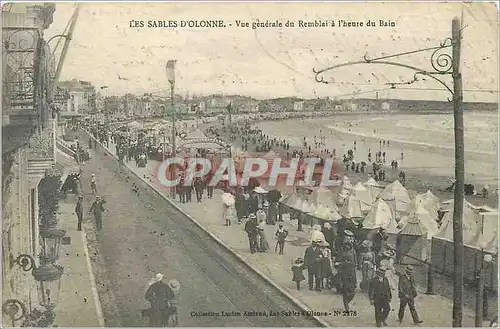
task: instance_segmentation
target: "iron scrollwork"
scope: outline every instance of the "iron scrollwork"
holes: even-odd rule
[[[23,271],[29,271],[36,267],[35,261],[33,257],[27,254],[21,254],[15,259],[11,258],[11,267],[13,267],[15,263],[21,267]]]
[[[3,94],[6,95],[6,104],[13,106],[25,106],[34,99],[34,88],[36,76],[35,67],[35,61],[37,50],[37,45],[41,36],[39,30],[35,28],[9,27],[4,27],[2,32],[3,36],[3,51],[6,68],[4,75],[3,82],[5,90]]]
[[[15,299],[8,299],[3,303],[2,308],[2,313],[3,313],[9,316],[12,322],[13,326],[15,326],[15,322],[27,317],[28,313],[28,311],[24,303],[19,300]]]
[[[452,56],[448,53],[442,51],[447,51],[452,45],[452,38],[447,38],[441,43],[440,47],[433,52],[431,56],[431,64],[433,68],[437,74],[445,74],[450,73],[453,67],[453,63]]]
[[[346,66],[362,64],[375,64],[397,66],[410,69],[416,72],[414,75],[413,79],[405,82],[390,82],[385,85],[390,85],[392,89],[396,89],[396,85],[408,85],[420,80],[418,76],[426,76],[431,78],[443,86],[453,95],[453,90],[442,80],[436,77],[436,75],[440,75],[451,74],[453,70],[453,61],[452,56],[447,51],[453,46],[453,41],[451,38],[447,38],[438,46],[391,55],[374,58],[370,58],[366,53],[361,61],[349,62],[333,66],[319,70],[313,69],[316,82],[326,84],[332,83],[324,79],[323,73]],[[427,51],[433,51],[430,60],[432,70],[426,70],[410,65],[394,62],[384,61],[388,59]],[[447,101],[451,101],[449,97]]]

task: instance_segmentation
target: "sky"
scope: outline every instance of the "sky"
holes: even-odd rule
[[[429,79],[391,89],[386,83],[411,81],[414,75],[413,71],[385,65],[354,65],[326,73],[324,78],[334,82],[328,85],[316,83],[313,68],[320,69],[346,62],[362,60],[365,54],[372,58],[424,48],[437,46],[451,35],[451,22],[453,17],[463,17],[463,33],[461,62],[465,101],[498,101],[498,26],[497,9],[494,4],[480,3],[384,3],[82,3],[79,16],[60,80],[73,78],[90,81],[96,86],[108,86],[107,95],[152,92],[159,95],[169,90],[165,69],[166,60],[176,59],[176,93],[192,95],[237,94],[261,98],[294,96],[303,98],[328,97],[334,98],[375,97],[375,89],[382,98],[446,100],[450,95],[441,85]],[[130,20],[144,21],[145,26],[149,20],[224,20],[226,28],[142,28],[130,27]],[[361,22],[385,20],[394,22],[396,27],[298,27],[298,20],[309,21],[345,21]],[[44,33],[47,38],[63,32],[75,8],[73,3],[57,3],[53,25]],[[431,52],[424,52],[390,60],[431,70]],[[236,20],[248,22],[265,21],[295,22],[295,27],[269,28],[237,28]],[[443,80],[452,86],[451,75],[443,75]]]

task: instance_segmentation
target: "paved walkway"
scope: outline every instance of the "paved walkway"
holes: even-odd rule
[[[77,219],[74,211],[76,203],[76,196],[72,195],[68,195],[67,199],[59,201],[58,227],[67,231],[65,235],[71,239],[71,245],[60,245],[60,255],[58,263],[64,266],[64,273],[60,281],[61,288],[59,297],[59,301],[55,310],[56,315],[54,324],[60,327],[103,327],[102,315],[99,300],[95,288],[95,284],[90,266],[86,244],[85,231],[77,231]],[[63,159],[64,155],[60,155],[60,163],[65,166],[65,172],[69,172],[77,168],[71,160]]]
[[[206,193],[201,203],[195,202],[184,204],[174,201],[178,206],[204,226],[209,231],[240,255],[243,260],[252,267],[258,269],[295,298],[299,300],[312,310],[320,312],[330,312],[343,309],[342,297],[331,291],[316,292],[308,290],[306,280],[302,285],[306,287],[297,292],[294,284],[291,280],[291,261],[297,257],[303,257],[305,249],[308,244],[309,231],[296,232],[296,222],[285,222],[284,227],[290,231],[289,241],[285,246],[285,255],[280,255],[274,251],[275,240],[274,235],[276,229],[273,225],[266,228],[266,234],[272,250],[267,253],[250,254],[246,234],[243,229],[244,224],[239,225],[235,223],[229,227],[225,226],[222,217],[221,191],[216,191],[213,199],[206,199]],[[417,309],[425,327],[450,327],[452,322],[452,301],[439,295],[426,296],[422,290],[418,289],[419,294],[416,299]],[[373,308],[369,303],[367,295],[359,290],[351,303],[351,310],[358,312],[356,317],[332,316],[322,317],[333,327],[371,327],[375,325]],[[126,164],[131,170],[160,188],[151,177],[155,165],[154,161],[149,161],[147,168],[138,168],[133,160]],[[400,327],[397,317],[399,302],[396,289],[393,293],[392,310],[387,321],[388,326]],[[464,309],[463,327],[474,327],[474,313],[468,309]],[[402,326],[413,326],[408,308]],[[115,146],[110,144],[110,151],[114,153]],[[165,191],[165,196],[170,197],[169,191]],[[358,271],[358,282],[362,274]],[[486,321],[484,326],[489,326]]]

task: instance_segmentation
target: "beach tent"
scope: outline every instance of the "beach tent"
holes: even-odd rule
[[[406,227],[409,222],[413,223],[418,222],[420,226],[425,227],[427,234],[427,238],[430,239],[437,234],[438,234],[439,230],[437,222],[435,220],[424,207],[421,203],[418,208],[407,216],[404,216],[399,224],[400,227]]]
[[[489,253],[498,254],[498,221],[499,215],[498,211],[490,211],[486,212],[479,212],[479,232],[475,240],[472,244]]]
[[[364,186],[367,190],[368,197],[370,201],[370,203],[373,203],[384,189],[384,187],[379,184],[372,178],[371,178],[364,183],[363,184]]]
[[[475,207],[470,204],[464,200],[463,213],[463,240],[464,244],[468,244],[472,243],[474,239],[477,235],[479,231],[479,216],[477,212],[475,212]],[[449,241],[453,241],[453,210],[450,210],[444,215],[440,229],[438,233],[435,238]]]
[[[409,209],[408,208],[411,202],[409,194],[405,187],[397,180],[392,183],[386,186],[382,193],[380,195],[381,198],[386,201],[389,200],[394,200],[395,204],[395,208],[396,212],[401,213],[407,213]]]
[[[411,205],[411,211],[418,209],[419,205],[422,205],[434,219],[437,219],[438,215],[438,211],[440,208],[440,201],[429,189],[426,193],[418,194],[415,198]]]
[[[421,261],[427,260],[430,246],[428,239],[429,238],[427,229],[420,219],[419,216],[414,213],[415,216],[408,217],[404,227],[398,234],[396,241],[396,259],[399,263],[404,264],[421,265]]]
[[[372,203],[373,205],[373,200],[371,200],[369,196],[368,191],[363,185],[360,181],[353,187],[352,192],[352,194],[358,198],[361,202],[362,207],[362,211],[366,211],[370,210]]]
[[[349,196],[348,196],[341,208],[339,212],[343,217],[348,218],[361,218],[363,217],[363,213],[362,209],[361,202],[356,196],[352,195],[351,195]]]
[[[454,203],[454,199],[451,199],[441,202],[440,206],[440,210],[447,212],[448,211],[453,211]],[[466,207],[466,206],[471,209],[480,209],[481,207],[476,206],[472,204],[469,202],[464,198],[464,207]]]
[[[327,206],[333,209],[337,209],[337,208],[335,200],[335,194],[330,190],[324,187],[320,186],[320,187],[315,188],[309,198],[309,202],[317,206],[320,205]]]
[[[393,214],[389,206],[386,202],[381,199],[379,199],[372,207],[363,222],[363,228],[370,229],[380,228],[384,228],[389,234],[398,234],[399,230]]]
[[[464,279],[466,282],[475,283],[478,269],[483,263],[484,253],[498,255],[498,233],[494,230],[498,231],[498,215],[494,213],[488,214],[481,219],[482,213],[478,212],[476,207],[464,202],[463,230],[464,252],[464,257],[467,261],[463,263]],[[453,274],[453,228],[452,215],[453,211],[446,212],[441,231],[432,240],[432,264],[436,269],[449,275]],[[485,276],[484,281],[486,286],[494,291],[498,290],[498,268],[497,257],[493,257],[495,262],[488,264],[484,270]],[[479,229],[484,224],[483,231]]]

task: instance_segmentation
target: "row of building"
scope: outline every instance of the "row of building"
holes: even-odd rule
[[[60,268],[51,263],[46,263],[48,236],[44,236],[41,227],[39,192],[41,182],[52,172],[57,171],[54,131],[56,113],[50,101],[54,84],[56,65],[47,41],[44,37],[44,32],[52,23],[56,5],[52,3],[21,3],[2,4],[2,178],[2,327],[31,326],[36,319],[34,309],[40,307],[51,307],[50,303],[56,301],[56,289],[53,290],[51,284],[61,277]]]
[[[386,102],[371,100],[371,104],[355,101],[346,101],[332,100],[328,98],[307,100],[303,100],[295,98],[281,98],[266,100],[258,100],[250,97],[217,95],[184,97],[176,94],[175,108],[177,113],[189,113],[203,115],[215,115],[225,113],[230,103],[234,113],[277,112],[287,112],[328,111],[389,110],[390,104]],[[106,113],[111,117],[157,117],[168,114],[171,108],[170,99],[147,93],[139,96],[130,94],[119,96],[106,96],[103,89],[97,90],[90,82],[75,80],[60,82],[58,86],[59,104],[63,113],[70,112],[70,113],[87,114]]]

